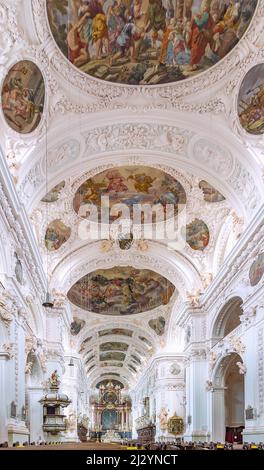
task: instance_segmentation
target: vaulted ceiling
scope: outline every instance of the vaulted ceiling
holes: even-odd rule
[[[63,295],[72,314],[70,344],[83,359],[90,383],[94,386],[105,378],[120,380],[126,386],[133,384],[155,354],[164,350],[170,321],[178,303],[206,290],[221,267],[226,257],[257,210],[263,196],[261,138],[261,126],[249,124],[246,84],[240,90],[244,108],[238,110],[237,99],[242,81],[251,68],[261,61],[261,54],[254,49],[259,39],[263,1],[242,2],[246,10],[239,17],[236,39],[225,51],[218,49],[216,37],[214,53],[199,67],[190,66],[188,54],[180,68],[168,63],[157,64],[160,50],[151,35],[145,38],[144,49],[133,59],[112,53],[111,40],[108,50],[109,57],[99,57],[106,47],[106,39],[96,51],[91,44],[81,55],[75,57],[70,26],[79,19],[81,27],[88,7],[86,2],[47,2],[50,13],[46,15],[46,0],[14,0],[12,7],[1,7],[8,29],[3,56],[6,64],[0,69],[6,89],[1,101],[8,105],[0,117],[2,125],[0,132],[2,150],[7,157],[20,199],[29,215],[53,294]],[[181,204],[186,211],[187,238],[184,246],[174,245],[166,236],[153,240],[148,234],[121,241],[118,237],[83,236],[82,222],[87,214],[87,203],[93,202],[99,210],[101,195],[108,195],[111,203],[126,203],[130,209],[134,203]],[[27,127],[24,123],[24,109],[12,124],[13,115],[8,107],[10,80],[5,74],[23,58],[38,65],[30,89],[38,81],[39,89],[33,115],[27,114]],[[220,29],[221,8],[230,2],[209,1],[212,19]],[[184,10],[177,10],[177,15],[192,15],[202,3],[197,0]],[[113,21],[125,21],[120,11],[108,11]],[[20,84],[14,80],[22,69],[18,65],[10,75],[18,89]],[[44,77],[43,94],[39,72]],[[31,70],[30,65],[23,63],[24,70]],[[141,67],[147,59],[148,67]]]

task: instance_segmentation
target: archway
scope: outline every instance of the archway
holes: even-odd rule
[[[216,320],[215,320],[212,332],[212,339],[216,342],[220,339],[224,338],[236,328],[240,325],[241,322],[240,317],[243,313],[242,306],[243,300],[237,296],[230,299],[222,308],[217,316]]]
[[[234,352],[223,358],[218,365],[214,377],[213,383],[212,406],[212,441],[221,442],[242,443],[242,435],[245,424],[244,411],[245,407],[244,402],[244,375],[239,365],[243,363],[241,357]]]

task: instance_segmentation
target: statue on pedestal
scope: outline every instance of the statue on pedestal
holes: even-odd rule
[[[51,375],[50,380],[49,378],[50,387],[53,388],[59,388],[60,384],[59,376],[57,370],[55,370]]]

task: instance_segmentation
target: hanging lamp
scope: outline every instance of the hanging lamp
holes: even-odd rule
[[[46,280],[47,282],[45,296],[42,305],[45,308],[53,308],[54,304],[51,295],[49,291],[48,268],[48,251],[46,247],[47,253],[47,267]],[[47,132],[48,132],[47,125],[47,117],[46,119],[46,129],[45,150],[45,158],[46,188],[46,194],[48,194],[48,153]],[[48,204],[46,201],[46,223],[48,220]]]

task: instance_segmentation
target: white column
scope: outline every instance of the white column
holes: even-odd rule
[[[225,399],[224,401],[225,389],[220,387],[218,388],[214,388],[212,398],[212,440],[215,442],[225,442]]]
[[[5,353],[0,353],[0,409],[0,443],[2,443],[6,441],[8,441],[7,424],[7,413],[8,409],[7,400],[7,395],[6,370],[7,357]]]
[[[28,416],[30,431],[30,440],[31,442],[35,441],[36,442],[44,440],[43,429],[43,406],[38,402],[43,396],[45,390],[41,387],[37,387],[32,386],[27,388],[28,396]]]
[[[187,420],[189,416],[189,424],[187,424],[187,428],[185,434],[185,440],[200,440],[204,441],[209,439],[209,430],[207,410],[207,394],[206,390],[207,370],[208,368],[206,359],[204,354],[197,353],[192,356],[187,370],[186,371],[186,387],[188,392],[187,401]]]

